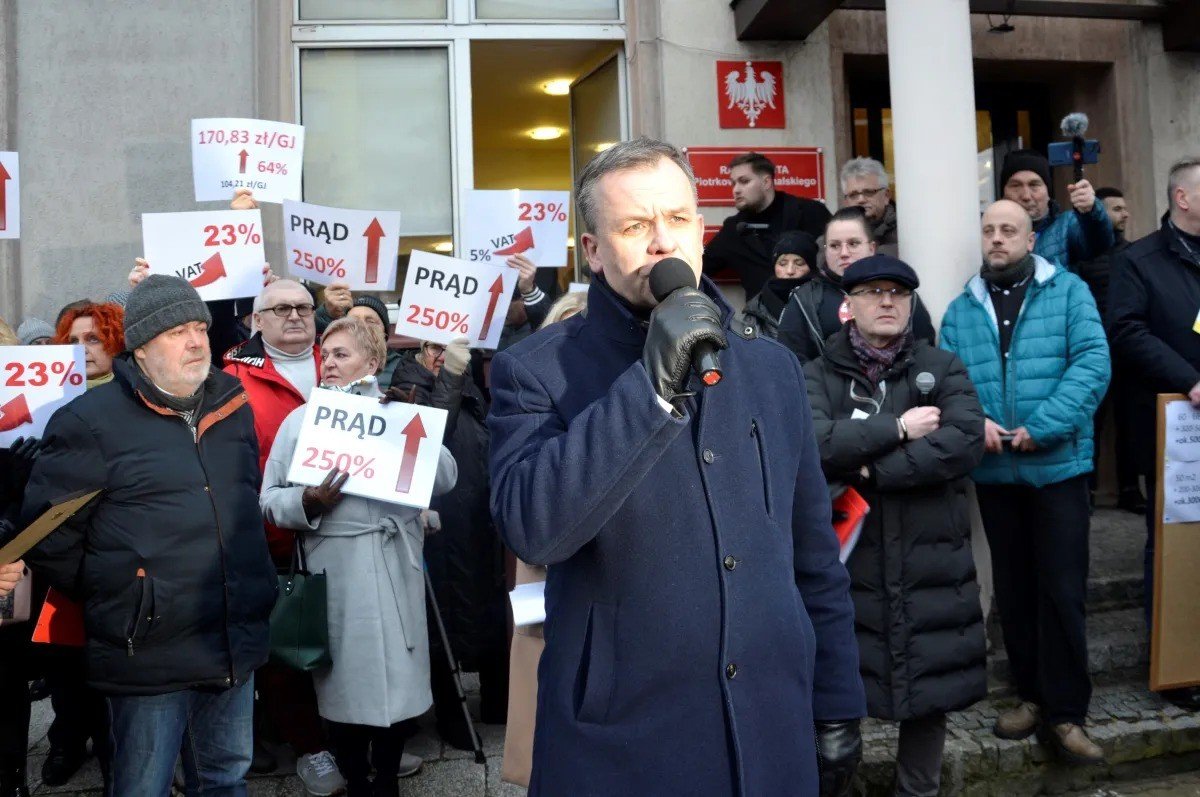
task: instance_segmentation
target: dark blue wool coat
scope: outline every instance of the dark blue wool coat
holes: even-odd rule
[[[846,570],[841,566],[802,373],[794,355],[774,341],[754,338],[740,322],[730,330],[722,383],[699,393],[683,419],[675,419],[659,404],[641,360],[646,328],[608,286],[597,280],[589,289],[587,313],[556,324],[496,356],[492,370],[492,512],[503,538],[523,561],[549,565],[545,654],[541,658],[531,795],[817,795],[817,769],[813,721],[856,718],[866,713]],[[702,288],[718,302],[727,321],[733,316],[710,281]]]

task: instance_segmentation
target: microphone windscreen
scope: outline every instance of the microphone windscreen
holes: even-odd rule
[[[936,383],[935,377],[929,372],[920,372],[915,379],[915,383],[919,391],[923,394],[927,394],[932,391]]]
[[[682,287],[697,288],[696,275],[690,266],[680,258],[670,257],[660,261],[653,266],[649,278],[649,287],[656,301],[661,302],[674,291]]]
[[[1072,113],[1064,117],[1061,123],[1061,129],[1064,135],[1069,137],[1082,136],[1086,133],[1089,125],[1089,120],[1087,115],[1083,113]]]

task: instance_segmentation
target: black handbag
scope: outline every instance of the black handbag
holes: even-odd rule
[[[309,571],[301,537],[297,533],[290,569],[278,575],[279,585],[278,598],[270,616],[270,660],[298,670],[308,672],[330,666],[333,662],[329,644],[328,624],[327,583],[325,572],[314,574]]]

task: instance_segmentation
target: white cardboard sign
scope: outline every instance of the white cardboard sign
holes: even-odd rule
[[[348,282],[352,290],[394,290],[401,221],[401,212],[342,209],[286,200],[282,203],[289,274],[324,285],[335,281]]]
[[[504,264],[471,263],[414,249],[409,261],[396,329],[397,334],[445,344],[464,336],[468,338],[471,348],[493,349],[497,347],[518,275],[517,270]]]
[[[431,499],[447,414],[445,410],[398,402],[380,404],[377,398],[351,394],[317,387],[310,393],[288,478],[293,483],[313,486],[319,485],[334,467],[350,474],[342,489],[345,493],[414,507],[427,508]]]
[[[16,239],[20,237],[20,195],[19,160],[17,152],[0,152],[0,239]]]
[[[85,353],[82,345],[47,345],[43,346],[0,346],[0,447],[8,447],[18,437],[41,437],[50,417],[57,409],[83,393],[86,389]]]
[[[191,132],[194,188],[196,201],[230,201],[238,188],[250,188],[257,201],[280,202],[285,199],[299,200],[301,196],[301,176],[303,160],[304,128],[299,125],[264,120],[232,118],[192,119]]]
[[[467,193],[464,242],[467,261],[502,265],[509,255],[523,254],[540,267],[561,267],[566,265],[568,231],[569,191],[509,190],[473,190]]]
[[[196,288],[203,300],[208,301],[255,296],[263,289],[262,269],[266,261],[262,240],[261,214],[259,210],[229,210],[170,213],[147,213],[142,216],[144,258],[148,261],[151,272],[180,276]]]

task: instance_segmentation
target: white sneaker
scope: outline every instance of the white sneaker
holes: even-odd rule
[[[329,797],[345,790],[347,784],[340,772],[332,755],[327,750],[310,755],[302,755],[297,759],[296,772],[308,793],[317,797]]]
[[[422,767],[423,763],[423,759],[416,755],[405,752],[402,756],[399,770],[398,777],[403,778],[410,777],[418,773]]]

